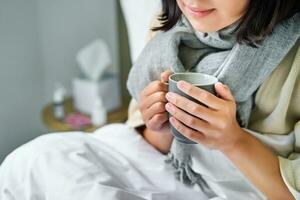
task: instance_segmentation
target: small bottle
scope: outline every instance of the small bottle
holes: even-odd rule
[[[64,88],[60,85],[57,85],[55,91],[54,89],[53,100],[53,114],[55,118],[55,119],[59,120],[63,120],[65,116],[64,107],[64,100],[65,92]]]
[[[100,126],[104,125],[107,121],[107,113],[106,108],[105,108],[101,97],[99,96],[98,96],[95,101],[94,104],[91,116],[91,120],[93,125],[96,126]]]

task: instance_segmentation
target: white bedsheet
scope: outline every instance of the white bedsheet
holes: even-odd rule
[[[86,134],[81,132],[61,133],[52,133],[38,138],[20,147],[8,156],[0,168],[0,200],[85,200],[129,200],[152,199],[163,200],[167,199],[174,200],[204,200],[208,199],[199,190],[198,192],[188,188],[174,178],[172,169],[164,163],[165,157],[144,141],[142,137],[133,130],[124,124],[113,124],[104,127],[98,130],[93,134]]]

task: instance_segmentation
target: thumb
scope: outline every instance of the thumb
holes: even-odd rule
[[[222,82],[217,82],[215,85],[215,89],[217,93],[222,99],[231,101],[235,101],[235,99],[228,86],[221,83]]]
[[[167,70],[162,73],[161,74],[161,81],[165,83],[167,83],[170,75],[174,74],[173,73],[171,70]]]

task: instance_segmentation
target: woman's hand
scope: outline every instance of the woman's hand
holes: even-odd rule
[[[153,131],[162,132],[164,132],[169,131],[168,116],[168,114],[165,108],[167,101],[165,96],[168,91],[168,86],[167,84],[169,76],[173,73],[170,71],[166,71],[161,74],[161,80],[156,81],[152,82],[141,92],[140,99],[140,110],[142,114],[143,121],[145,122],[147,128]]]
[[[171,145],[172,143],[173,137],[171,133],[168,121],[168,114],[165,108],[167,101],[165,96],[168,90],[167,82],[169,77],[173,72],[166,71],[161,74],[161,81],[156,81],[152,82],[141,92],[140,99],[140,109],[142,116],[144,123],[145,121],[146,127],[143,129],[142,134],[146,141],[162,153],[167,154],[170,150]]]
[[[240,127],[236,119],[236,105],[235,100],[229,88],[225,85],[219,82],[215,84],[215,89],[219,97],[216,96],[202,89],[196,87],[184,81],[179,81],[177,87],[187,94],[205,105],[198,104],[186,98],[173,93],[167,93],[166,97],[169,102],[165,105],[167,110],[173,117],[169,119],[171,123],[177,130],[188,138],[198,143],[213,149],[217,149],[223,151],[229,151],[242,141],[246,132]]]
[[[235,100],[230,90],[227,86],[220,83],[215,84],[216,91],[219,97],[217,97],[204,90],[198,88],[190,84],[180,81],[178,86],[183,92],[202,102],[205,106],[194,103],[194,102],[173,93],[168,93],[167,96],[169,103],[165,104],[167,109],[173,116],[170,120],[172,124],[176,129],[187,137],[196,142],[204,145],[210,148],[217,149],[224,153],[239,170],[261,191],[270,199],[294,199],[284,182],[281,176],[278,158],[270,149],[250,134],[243,130],[239,125],[236,119],[236,105]]]

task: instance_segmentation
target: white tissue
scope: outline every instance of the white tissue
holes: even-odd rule
[[[101,39],[99,39],[94,41],[79,51],[76,58],[80,68],[82,72],[88,80],[94,81],[98,81],[105,71],[112,63],[111,56],[110,56],[108,47],[105,41]]]

